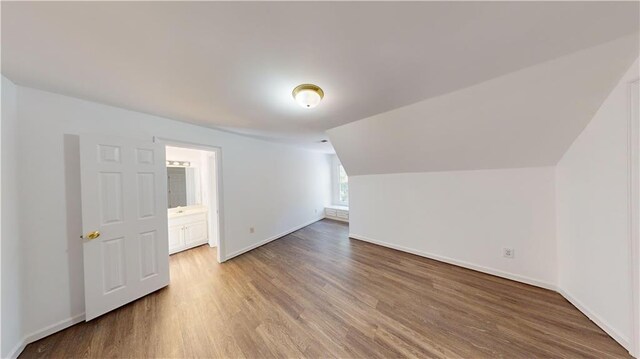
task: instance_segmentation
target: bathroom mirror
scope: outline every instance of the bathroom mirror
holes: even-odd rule
[[[198,173],[197,168],[185,167],[167,167],[167,173],[168,177],[167,181],[168,201],[168,208],[182,207],[202,204],[201,203],[200,186],[200,179]]]

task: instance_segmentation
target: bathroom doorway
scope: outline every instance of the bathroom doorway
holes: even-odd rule
[[[221,219],[221,187],[220,148],[163,140],[156,138],[156,142],[160,141],[165,145],[167,174],[167,215],[168,221],[169,255],[181,252],[204,245],[216,248],[218,262],[224,261],[223,251],[224,245],[222,236],[223,226]]]

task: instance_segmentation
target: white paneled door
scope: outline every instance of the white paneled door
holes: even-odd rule
[[[90,320],[159,289],[169,284],[169,274],[165,151],[163,146],[155,143],[98,135],[81,135],[80,140],[84,266],[86,320]]]

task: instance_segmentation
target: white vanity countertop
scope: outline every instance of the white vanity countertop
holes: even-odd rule
[[[206,213],[208,210],[206,206],[188,206],[184,207],[179,207],[168,209],[168,217],[169,219],[189,215],[200,213]]]

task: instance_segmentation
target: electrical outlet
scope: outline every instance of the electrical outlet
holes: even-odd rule
[[[503,248],[503,256],[507,258],[514,258],[514,249],[512,248]]]
[[[255,228],[254,227],[250,227],[249,229],[249,233],[254,233],[255,232]]]

